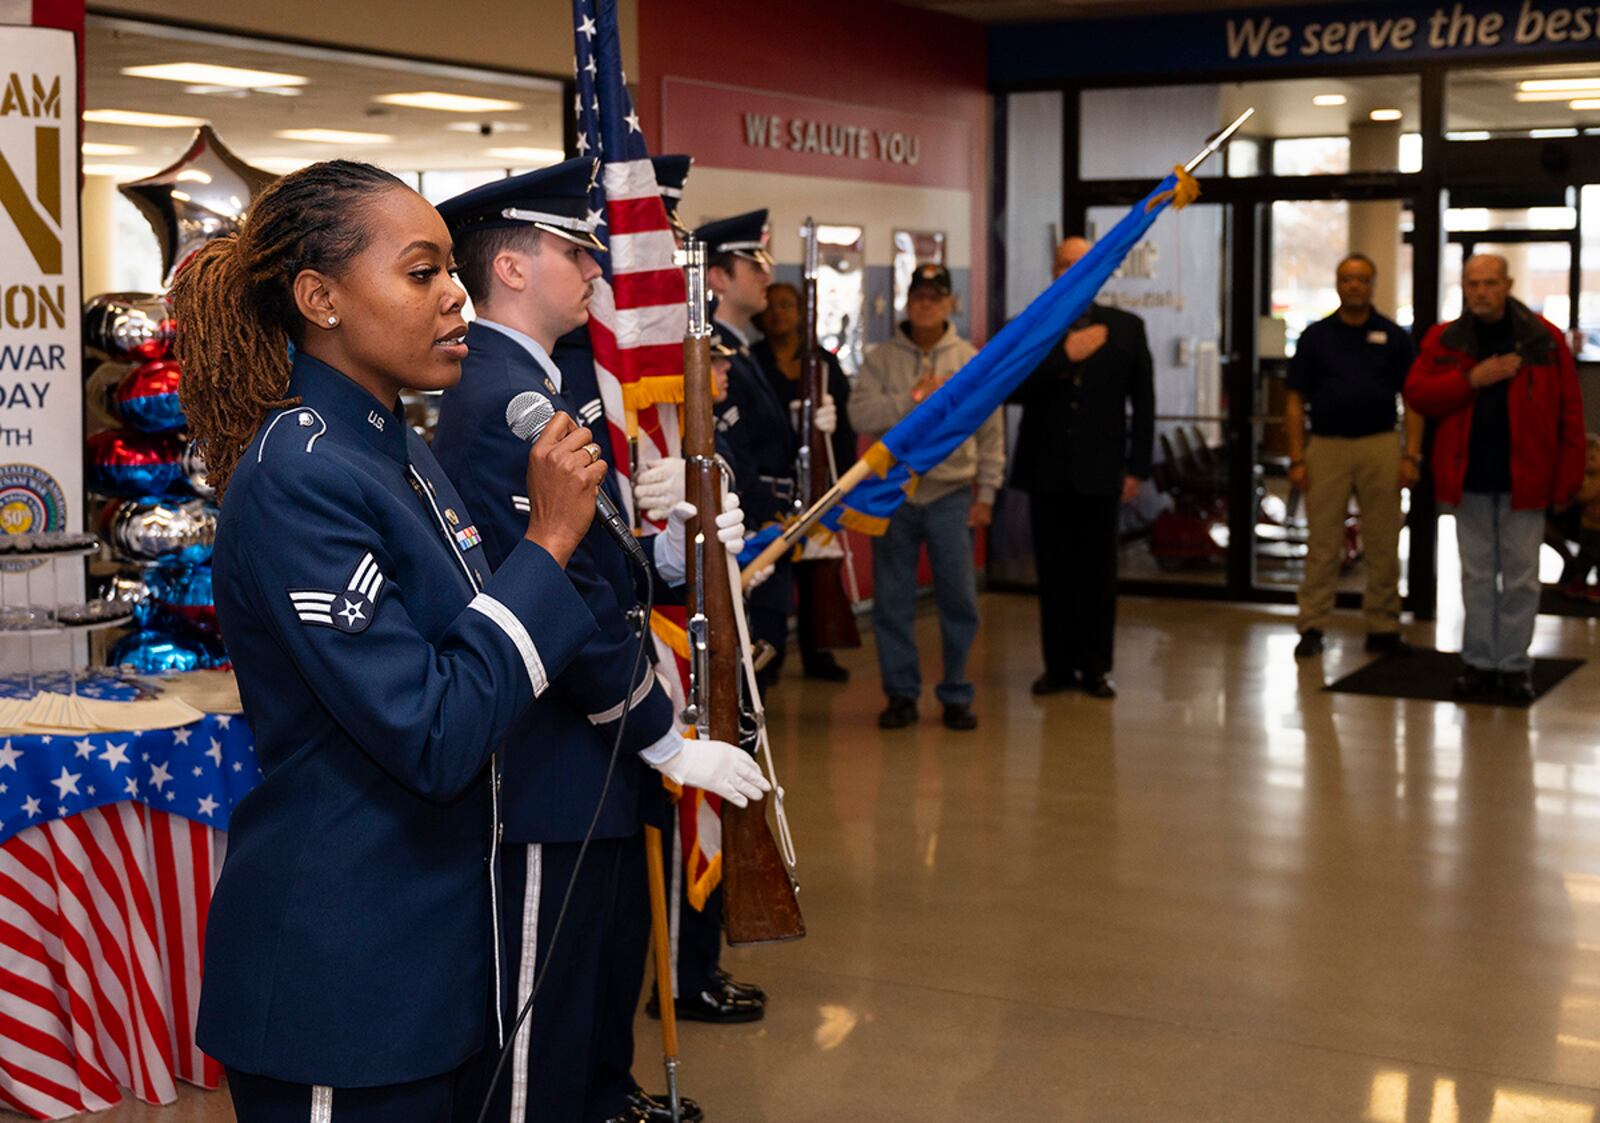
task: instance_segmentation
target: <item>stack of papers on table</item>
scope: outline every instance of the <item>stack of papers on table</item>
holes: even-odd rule
[[[45,691],[27,700],[0,698],[0,733],[28,735],[78,734],[174,728],[200,721],[205,715],[181,698],[170,696],[122,702],[66,695]]]

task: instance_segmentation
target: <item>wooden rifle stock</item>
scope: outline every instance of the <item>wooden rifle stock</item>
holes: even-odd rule
[[[703,532],[702,548],[687,550],[688,616],[704,613],[709,641],[706,681],[695,684],[703,710],[699,720],[709,737],[740,746],[740,652],[726,552],[715,534],[714,519],[722,510],[722,471],[715,455],[708,331],[697,327],[694,304],[697,286],[691,281],[690,331],[685,340],[684,449],[686,464],[686,495],[700,514],[686,530],[690,542]],[[758,800],[741,809],[724,799],[721,813],[725,928],[730,945],[769,942],[801,938],[806,932],[791,878],[766,819],[766,803]],[[689,259],[693,270],[697,246],[689,247]]]
[[[803,452],[796,470],[806,477],[797,480],[803,500],[802,510],[824,494],[834,483],[833,463],[829,452],[833,435],[824,433],[816,425],[817,411],[826,397],[828,372],[818,334],[819,305],[818,300],[819,247],[817,223],[808,217],[801,231],[804,245],[803,312],[801,342],[801,437]],[[861,640],[852,603],[844,588],[843,558],[808,558],[795,574],[802,587],[798,626],[810,647],[817,650],[860,648]]]

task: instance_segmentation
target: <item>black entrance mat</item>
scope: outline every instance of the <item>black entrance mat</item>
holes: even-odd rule
[[[1493,696],[1465,699],[1456,699],[1451,686],[1463,666],[1457,653],[1418,648],[1409,656],[1378,659],[1325,687],[1326,691],[1433,701],[1463,701],[1494,704],[1508,704]],[[1533,679],[1537,700],[1583,664],[1581,659],[1535,659]]]

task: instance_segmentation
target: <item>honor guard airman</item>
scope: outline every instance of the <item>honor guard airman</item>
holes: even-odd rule
[[[669,1117],[662,1102],[642,1092],[631,1075],[633,1020],[650,936],[642,825],[665,822],[666,807],[658,772],[739,800],[760,797],[765,783],[750,756],[720,741],[685,741],[674,725],[672,706],[648,659],[639,659],[645,580],[681,585],[685,566],[684,527],[695,511],[685,503],[673,510],[666,531],[641,541],[653,573],[641,573],[597,520],[569,562],[567,571],[598,627],[583,649],[509,736],[504,800],[507,841],[505,931],[510,953],[507,1016],[529,1000],[537,976],[543,977],[528,1025],[514,1040],[509,1083],[499,1088],[492,1118],[499,1120],[655,1120]],[[434,448],[451,480],[480,507],[484,548],[492,565],[511,549],[530,497],[522,493],[527,444],[506,426],[507,405],[521,393],[541,393],[560,411],[574,413],[564,375],[548,354],[558,338],[585,323],[592,285],[602,273],[592,254],[603,249],[587,204],[592,162],[575,160],[475,189],[439,206],[453,234],[460,273],[477,309],[460,384],[444,393]],[[718,537],[737,548],[744,536],[736,509],[719,520]],[[571,898],[559,933],[555,926],[570,884]],[[608,476],[604,488],[617,501],[616,481]],[[577,860],[586,836],[591,842],[580,866]]]
[[[799,443],[787,408],[777,397],[751,354],[752,318],[766,308],[766,291],[772,280],[773,259],[767,249],[767,211],[763,209],[705,224],[693,233],[706,246],[708,287],[714,295],[713,326],[717,338],[735,353],[730,365],[726,398],[715,407],[720,446],[728,458],[747,521],[753,529],[796,515],[795,460]],[[784,560],[769,579],[749,594],[748,609],[752,639],[770,644],[775,654],[758,677],[763,691],[777,678],[783,662],[793,590],[791,566]]]

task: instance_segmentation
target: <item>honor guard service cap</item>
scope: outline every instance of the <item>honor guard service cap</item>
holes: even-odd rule
[[[683,237],[689,236],[690,231],[678,215],[678,208],[684,193],[684,187],[694,159],[688,155],[659,155],[651,158],[652,167],[669,222],[674,230]]]
[[[606,251],[606,245],[595,235],[599,223],[589,209],[589,191],[597,171],[597,160],[578,158],[486,184],[440,203],[437,208],[454,237],[480,230],[513,227],[528,224],[591,250]]]
[[[950,296],[953,291],[952,279],[948,269],[936,263],[925,263],[918,266],[912,274],[908,288],[908,294],[923,288],[932,288],[941,296]]]
[[[762,209],[706,223],[694,231],[693,236],[705,244],[708,258],[720,254],[732,254],[754,262],[770,270],[776,263],[767,248],[768,240],[767,209]]]

